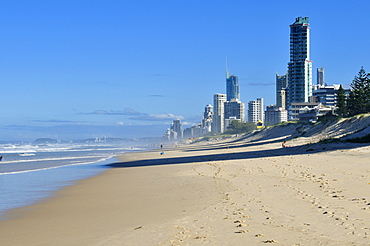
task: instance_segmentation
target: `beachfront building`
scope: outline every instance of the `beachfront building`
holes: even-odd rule
[[[213,113],[213,109],[212,105],[206,105],[204,110],[203,117],[201,125],[202,132],[205,134],[211,132],[212,130],[212,125]]]
[[[287,103],[289,111],[289,118],[292,119],[291,111],[290,106],[291,108],[293,103],[302,103],[309,102],[309,98],[312,94],[312,61],[310,61],[310,36],[309,17],[298,17],[294,23],[290,27],[290,60],[288,64],[288,82],[287,99]]]
[[[314,85],[313,87],[312,94],[312,99],[311,101],[315,102],[320,103],[327,107],[335,107],[337,103],[337,94],[340,87],[340,85],[334,85],[336,84],[329,86],[325,85],[325,86],[318,85]],[[349,96],[350,89],[344,89],[345,93]]]
[[[292,117],[289,119],[292,120],[299,121],[299,115],[307,112],[313,110],[318,107],[321,107],[321,104],[317,102],[306,102],[302,103],[292,103],[290,111],[290,116],[288,117]]]
[[[226,89],[227,101],[231,101],[232,99],[236,99],[240,100],[240,94],[239,90],[238,77],[233,75],[230,75],[228,71],[226,73]]]
[[[218,94],[214,94],[214,113],[212,123],[212,132],[221,133],[225,132],[224,131],[224,103],[225,103],[227,98],[226,95],[227,94],[223,94],[217,93]]]
[[[184,137],[184,139],[200,137],[203,133],[202,132],[201,124],[194,126],[184,129],[183,133]]]
[[[183,138],[183,133],[181,121],[180,119],[174,119],[172,125],[171,124],[170,135],[170,139],[179,139]]]
[[[265,116],[265,125],[269,126],[274,125],[279,123],[288,121],[288,115],[287,110],[281,107],[279,107],[276,105],[271,105],[266,107]]]
[[[235,98],[234,98],[229,101],[224,102],[224,117],[225,121],[229,119],[236,119],[241,121],[242,122],[246,121],[245,120],[245,104],[243,103],[239,100]],[[227,130],[227,127],[225,122],[224,130]]]
[[[286,92],[288,85],[288,78],[287,74],[283,75],[278,75],[278,73],[276,73],[276,105],[277,107],[285,109],[286,107]]]
[[[322,87],[326,86],[324,78],[324,67],[320,67],[322,68],[317,68],[317,85]]]
[[[231,117],[236,117],[236,119],[240,119],[243,123],[245,119],[245,107],[244,103],[243,103],[237,99],[233,99],[230,101],[226,101],[224,104],[224,118],[227,119]]]
[[[166,129],[168,130],[164,133],[163,138],[163,140],[167,140],[166,141],[170,140],[170,129]]]
[[[251,101],[248,104],[248,122],[255,123],[260,122],[264,122],[264,102],[263,98],[257,98],[257,100]]]
[[[329,107],[325,107],[323,104],[319,103],[314,103],[310,102],[312,103],[295,103],[293,104],[294,108],[294,111],[295,119],[302,122],[316,122],[320,116],[323,116],[330,112],[332,113],[334,112],[334,108]]]

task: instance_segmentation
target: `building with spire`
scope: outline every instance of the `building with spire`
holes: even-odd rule
[[[290,61],[288,64],[288,82],[287,99],[288,111],[292,104],[293,103],[300,103],[309,102],[309,98],[312,94],[312,62],[310,59],[310,36],[309,17],[298,17],[294,23],[290,27]]]
[[[231,101],[232,99],[236,99],[240,100],[240,94],[239,90],[238,77],[233,75],[230,75],[227,69],[226,71],[226,89],[227,101]]]

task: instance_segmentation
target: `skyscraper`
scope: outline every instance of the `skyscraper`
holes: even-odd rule
[[[223,133],[224,129],[224,104],[226,101],[226,95],[224,94],[215,94],[214,97],[214,114],[212,124],[212,132]]]
[[[231,101],[231,99],[236,99],[240,100],[240,94],[239,90],[238,77],[233,75],[230,75],[228,71],[226,71],[226,89],[227,101]]]
[[[309,98],[312,93],[312,61],[310,61],[310,36],[309,17],[298,17],[294,23],[290,27],[290,61],[288,64],[288,79],[287,102],[288,108],[293,103],[298,103],[309,102]]]
[[[326,85],[324,79],[324,67],[320,67],[322,68],[317,68],[317,85],[322,86],[320,87],[324,87]]]

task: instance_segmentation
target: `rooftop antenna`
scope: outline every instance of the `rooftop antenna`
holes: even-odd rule
[[[228,70],[227,55],[226,57],[226,78],[229,78],[230,76],[230,74]]]

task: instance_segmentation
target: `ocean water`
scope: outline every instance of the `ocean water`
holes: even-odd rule
[[[98,174],[107,169],[106,165],[118,161],[113,157],[126,152],[139,151],[153,148],[153,145],[146,142],[140,143],[132,141],[121,141],[117,142],[92,142],[88,143],[84,142],[74,143],[44,143],[40,144],[30,143],[0,143],[0,155],[4,156],[0,163],[0,220],[5,219],[5,211],[12,209],[30,205],[41,200],[51,196],[58,190],[65,186],[74,184],[78,180],[90,177]]]

